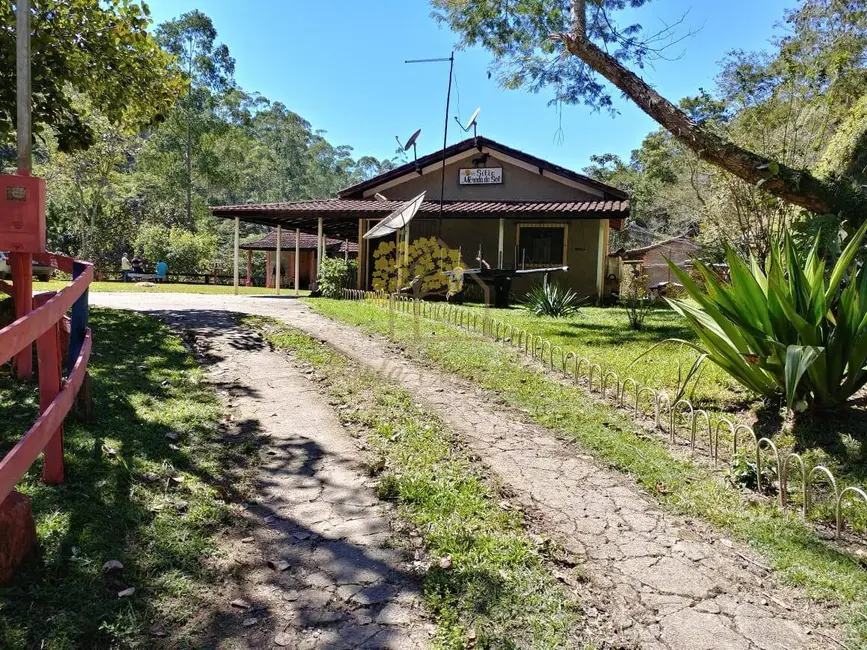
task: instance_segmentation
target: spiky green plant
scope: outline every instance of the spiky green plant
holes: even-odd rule
[[[726,251],[730,281],[721,281],[715,272],[700,262],[695,262],[704,286],[674,264],[668,263],[691,299],[667,301],[688,321],[702,345],[689,344],[726,371],[744,386],[765,397],[784,397],[789,408],[834,408],[843,404],[867,382],[867,268],[854,264],[867,230],[866,223],[851,238],[830,273],[826,273],[826,262],[818,253],[819,236],[806,254],[798,249],[788,234],[773,247],[764,269],[752,258],[748,264],[729,246]]]
[[[548,282],[534,285],[526,295],[523,301],[524,306],[537,316],[565,317],[578,312],[580,300],[573,290],[561,287],[557,282]]]

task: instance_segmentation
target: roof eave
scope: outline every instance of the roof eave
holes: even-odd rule
[[[582,183],[608,194],[619,200],[625,200],[629,198],[627,193],[614,187],[527,153],[507,146],[483,136],[478,136],[457,143],[437,152],[424,156],[416,161],[402,165],[377,176],[339,191],[337,196],[342,199],[361,198],[366,191],[433,165],[441,164],[443,159],[474,149],[489,148],[519,159],[550,172],[576,182]]]

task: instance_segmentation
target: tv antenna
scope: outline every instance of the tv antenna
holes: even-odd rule
[[[474,111],[474,112],[470,118],[467,122],[465,126],[460,123],[457,116],[454,118],[460,127],[464,132],[468,132],[472,126],[474,137],[475,139],[477,136],[477,119],[481,111],[481,106]]]
[[[419,136],[421,132],[421,129],[417,129],[409,138],[406,143],[407,144],[402,144],[398,136],[394,136],[399,146],[403,148],[404,151],[408,151],[411,146],[413,148],[414,156],[414,160],[417,164],[417,148],[416,143]]]
[[[405,64],[431,63],[449,62],[449,73],[445,112],[442,158],[441,183],[440,194],[439,216],[440,220],[440,231],[442,225],[444,196],[445,174],[447,141],[448,137],[448,115],[450,111],[450,99],[452,82],[454,65],[454,51],[452,51],[449,57],[422,59],[406,60]]]

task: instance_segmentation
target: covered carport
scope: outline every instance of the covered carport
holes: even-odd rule
[[[318,274],[321,259],[326,255],[329,240],[340,240],[353,243],[360,243],[364,235],[373,224],[405,205],[403,201],[386,201],[362,199],[321,199],[265,204],[243,204],[211,207],[212,214],[217,217],[234,220],[234,284],[236,294],[240,281],[240,221],[268,226],[276,229],[277,250],[276,257],[279,262],[283,228],[293,229],[297,235],[295,242],[301,241],[301,231],[316,232],[316,270]],[[367,262],[358,245],[357,288],[363,288],[363,279],[367,270]],[[441,212],[439,202],[424,201],[418,213],[438,216]],[[453,212],[454,207],[446,204],[446,212],[451,207]]]
[[[365,200],[342,201],[325,199],[266,204],[244,204],[212,207],[211,212],[217,217],[234,220],[233,274],[235,293],[237,293],[240,281],[240,221],[268,226],[276,229],[275,248],[277,267],[275,289],[279,293],[280,260],[283,228],[295,231],[294,278],[299,276],[300,244],[302,240],[302,231],[316,232],[316,273],[318,273],[321,262],[326,253],[329,240],[358,241],[363,237],[365,218],[382,218],[402,203],[397,201],[380,202]],[[362,277],[359,263],[358,283],[360,287]]]

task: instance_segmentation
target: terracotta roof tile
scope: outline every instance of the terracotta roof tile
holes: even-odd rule
[[[256,241],[241,244],[239,248],[247,250],[276,250],[277,234],[276,229]],[[281,233],[281,249],[288,252],[295,249],[295,230],[284,229]],[[317,246],[317,235],[301,232],[299,239],[299,248],[303,250],[315,250]],[[346,240],[330,238],[325,238],[327,250],[333,253],[343,253],[347,246]],[[348,245],[348,252],[357,252],[357,243],[350,241]]]
[[[369,215],[367,216],[386,215],[402,205],[403,201],[381,201],[362,199],[318,199],[268,204],[243,204],[211,207],[212,212],[219,217],[247,213],[255,213],[260,215],[311,216],[321,216],[326,219],[338,216]],[[479,214],[503,212],[528,214],[551,212],[576,213],[587,213],[588,218],[593,213],[619,213],[624,217],[629,211],[629,200],[621,201],[582,201],[560,202],[518,201],[446,201],[443,205],[443,212],[451,214]],[[420,207],[419,214],[426,215],[434,215],[439,213],[439,201],[424,201]]]

